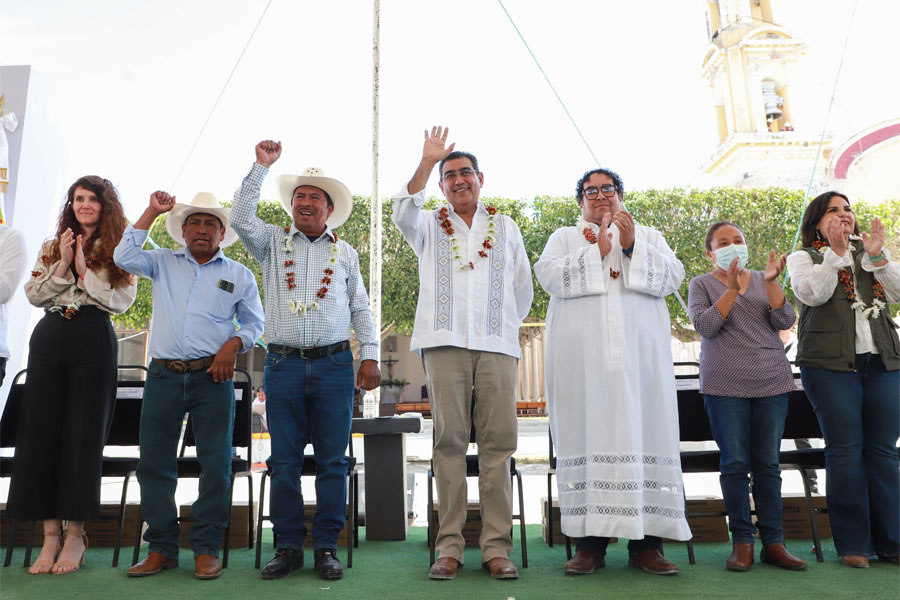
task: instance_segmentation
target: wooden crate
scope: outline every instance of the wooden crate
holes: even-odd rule
[[[807,504],[804,494],[787,494],[782,497],[783,510],[782,525],[785,539],[809,539],[813,537],[808,514]],[[832,538],[828,513],[817,512],[815,516],[818,531],[821,538]],[[813,504],[816,509],[826,509],[826,496],[812,495]]]
[[[729,532],[726,519],[723,499],[712,497],[696,497],[687,499],[686,504],[687,521],[691,531],[693,542],[720,542],[729,540]],[[678,541],[663,538],[666,542],[678,543]]]
[[[480,505],[478,502],[467,503],[466,514],[466,519],[463,528],[462,533],[465,543],[465,547],[479,547],[479,540],[482,528]],[[438,503],[434,503],[432,507],[434,523],[438,523]],[[437,531],[432,532],[431,542],[433,545]]]

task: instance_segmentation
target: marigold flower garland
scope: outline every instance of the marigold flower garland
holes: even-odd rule
[[[436,215],[445,234],[449,237],[454,259],[458,262],[459,269],[463,271],[475,269],[474,261],[463,262],[460,250],[459,243],[455,235],[455,231],[449,217],[449,207],[445,204],[437,211]],[[493,248],[493,244],[496,238],[496,230],[495,217],[497,213],[497,209],[492,206],[486,206],[485,208],[489,215],[488,220],[487,234],[485,238],[482,242],[482,247],[477,253],[479,257],[485,258],[489,255],[487,251]]]
[[[338,261],[339,248],[337,235],[332,231],[333,238],[330,249],[331,255],[328,260],[328,264],[323,271],[323,276],[320,281],[322,287],[317,291],[316,296],[318,300],[322,300],[326,297],[333,276],[335,272],[333,268]],[[320,306],[319,301],[314,301],[307,303],[296,302],[291,300],[287,304],[290,311],[302,317],[312,310],[319,310]],[[283,241],[283,249],[285,253],[290,253],[293,249],[292,237],[290,233],[290,227],[284,227],[286,235]],[[285,271],[285,281],[289,291],[296,287],[294,271]],[[294,265],[294,260],[284,260],[284,268],[286,269]]]
[[[862,300],[858,299],[857,291],[853,273],[850,267],[844,267],[838,271],[838,278],[851,304],[851,309],[858,311],[865,319],[876,318],[880,316],[882,310],[886,307],[884,287],[873,275],[873,283],[872,287],[873,295],[872,306],[867,306]],[[813,241],[813,246],[820,254],[824,254],[824,249],[830,245],[827,242],[819,240]],[[861,239],[859,236],[851,235],[849,239],[853,241]]]

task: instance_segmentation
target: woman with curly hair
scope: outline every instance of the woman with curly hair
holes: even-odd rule
[[[828,510],[835,547],[844,565],[861,569],[869,566],[869,557],[874,554],[887,563],[900,564],[900,474],[896,444],[900,431],[900,339],[887,305],[900,301],[900,267],[884,246],[884,225],[875,217],[868,233],[861,233],[847,196],[833,191],[821,194],[807,206],[801,226],[803,248],[788,256],[787,264],[800,313],[797,362],[801,367],[801,381],[824,434]]]
[[[75,572],[83,562],[87,544],[83,524],[99,517],[101,460],[115,402],[117,358],[117,341],[109,316],[126,311],[136,297],[137,280],[114,264],[113,253],[127,224],[116,190],[108,180],[95,176],[84,176],[70,186],[59,220],[55,238],[45,242],[25,290],[30,303],[45,310],[30,339],[24,398],[19,423],[8,509],[10,517],[20,520],[43,520],[44,542],[41,553],[29,570],[31,574]],[[61,521],[67,521],[65,542],[62,538]]]

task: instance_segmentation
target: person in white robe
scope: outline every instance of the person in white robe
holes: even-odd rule
[[[602,566],[610,536],[629,538],[629,564],[652,574],[676,574],[679,568],[661,555],[661,537],[687,541],[691,536],[685,514],[680,456],[676,389],[670,343],[670,317],[664,297],[678,289],[686,273],[658,230],[637,224],[622,205],[623,183],[617,173],[603,168],[587,172],[577,183],[577,197],[582,213],[576,226],[558,229],[550,237],[535,270],[539,283],[551,296],[547,316],[546,389],[551,431],[557,451],[557,474],[562,532],[576,539],[576,555],[564,566],[567,574],[587,574]]]

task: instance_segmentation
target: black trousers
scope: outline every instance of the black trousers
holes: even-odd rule
[[[21,520],[60,519],[79,521],[96,520],[99,516],[101,468],[102,455],[114,407],[117,382],[117,341],[107,313],[94,307],[84,306],[70,320],[57,313],[47,313],[34,329],[30,343],[23,403],[16,434],[16,446],[8,505],[9,516]]]

